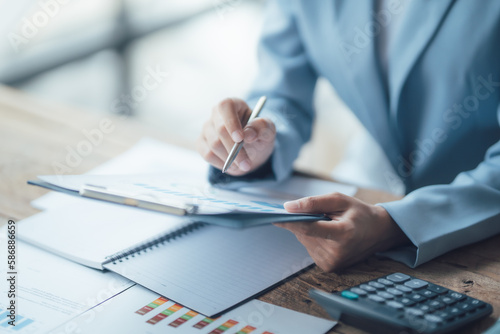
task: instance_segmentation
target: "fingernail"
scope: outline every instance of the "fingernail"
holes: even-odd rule
[[[289,201],[284,203],[284,206],[287,211],[293,211],[298,210],[300,206],[298,201]]]
[[[248,160],[246,160],[242,161],[239,165],[239,167],[242,171],[247,172],[250,170],[251,166]]]
[[[238,131],[234,131],[231,135],[232,138],[234,142],[238,143],[242,141],[243,139],[243,137],[242,132],[237,130]]]
[[[244,130],[244,140],[246,141],[250,141],[254,140],[257,136],[257,134],[255,130],[250,128]]]
[[[228,173],[233,174],[237,172],[238,170],[238,168],[234,165],[236,164],[232,164],[226,172],[226,173],[230,172]]]

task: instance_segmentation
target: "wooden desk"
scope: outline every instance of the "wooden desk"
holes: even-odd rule
[[[43,189],[26,185],[26,180],[42,174],[55,174],[53,164],[64,162],[67,151],[67,146],[74,147],[85,138],[81,131],[97,128],[103,118],[109,118],[114,126],[114,131],[105,135],[102,143],[93,147],[91,152],[70,172],[76,174],[83,173],[113,157],[123,152],[145,135],[183,146],[174,139],[126,119],[83,112],[76,109],[46,104],[13,90],[0,86],[0,223],[4,225],[9,218],[19,220],[34,214],[36,210],[30,207],[30,201],[46,193]],[[459,333],[480,333],[490,326],[500,314],[500,236],[496,236],[480,243],[459,249],[438,258],[415,269],[411,269],[391,260],[371,257],[356,265],[340,272],[328,274],[315,267],[310,269],[261,296],[261,300],[302,312],[327,318],[326,313],[308,297],[307,291],[312,288],[333,291],[341,290],[368,280],[397,271],[416,276],[486,301],[494,305],[494,314],[488,318],[464,329]],[[391,195],[369,190],[360,190],[356,197],[371,203],[393,200]],[[339,323],[330,333],[361,333],[361,331]]]

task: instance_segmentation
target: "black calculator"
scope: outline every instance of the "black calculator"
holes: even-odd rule
[[[460,328],[467,324],[491,314],[493,309],[490,304],[435,284],[401,273],[393,273],[393,274],[369,281],[349,289],[331,294],[318,290],[310,290],[310,296],[317,302],[335,319],[367,331],[371,333],[437,333],[447,333]]]

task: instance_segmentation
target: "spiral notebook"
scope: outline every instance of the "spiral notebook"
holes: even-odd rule
[[[18,223],[18,237],[27,242],[79,263],[101,269],[106,269],[117,273],[206,316],[213,316],[233,307],[262,292],[313,263],[305,248],[300,244],[292,233],[271,225],[259,226],[242,230],[192,222],[182,218],[84,199],[80,199],[77,203],[60,208],[43,211]]]

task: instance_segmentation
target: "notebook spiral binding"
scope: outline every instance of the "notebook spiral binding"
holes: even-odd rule
[[[123,262],[123,260],[128,260],[130,256],[134,257],[135,255],[139,255],[143,252],[147,252],[148,249],[151,250],[156,246],[157,248],[160,244],[164,245],[165,243],[192,232],[206,225],[206,223],[196,222],[168,233],[157,238],[154,238],[138,246],[130,248],[107,257],[105,263],[111,263],[115,265],[118,262]]]

